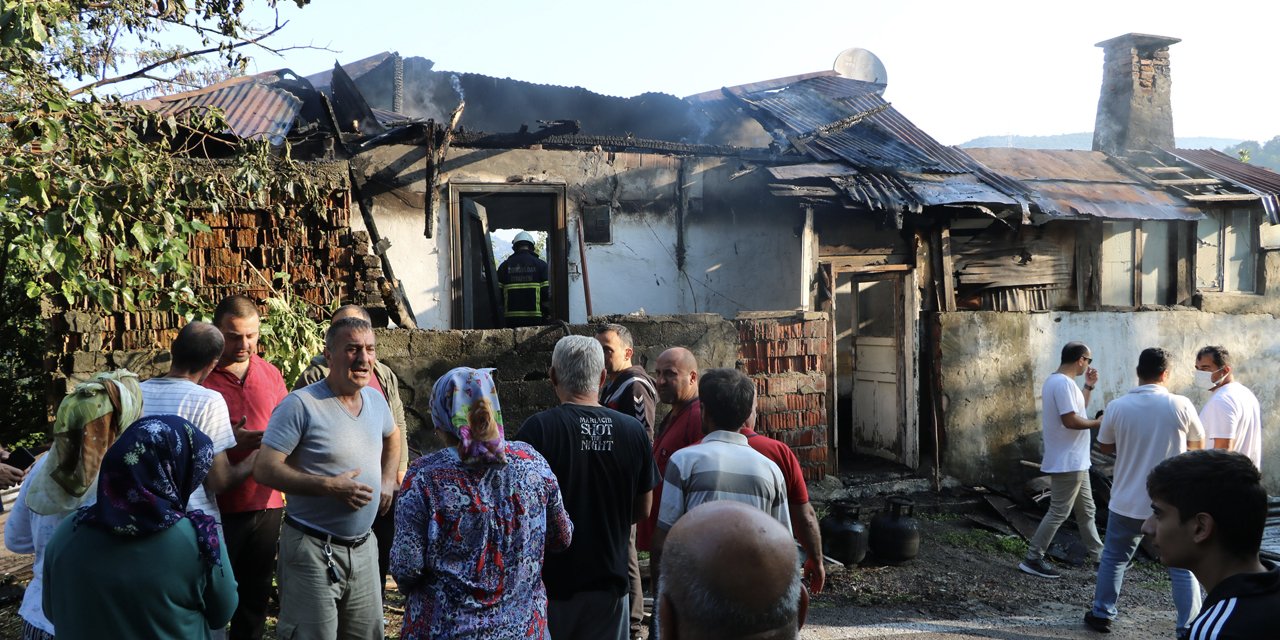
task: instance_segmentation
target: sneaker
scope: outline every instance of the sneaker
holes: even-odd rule
[[[1019,564],[1018,567],[1023,572],[1046,579],[1056,579],[1060,577],[1060,573],[1041,557],[1036,559],[1028,559]]]
[[[1111,628],[1112,620],[1096,616],[1090,611],[1084,615],[1084,621],[1087,626],[1094,631],[1102,633],[1111,633]]]

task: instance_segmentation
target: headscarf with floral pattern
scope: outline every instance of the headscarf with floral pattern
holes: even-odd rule
[[[212,462],[213,448],[211,440],[185,419],[175,415],[155,415],[142,418],[125,430],[103,457],[95,504],[79,509],[75,521],[77,525],[86,524],[123,536],[141,537],[167,529],[185,517],[194,526],[201,557],[212,566],[222,564],[216,520],[202,510],[187,510],[189,495],[204,482]]]
[[[496,388],[491,375],[493,368],[475,369],[467,367],[457,367],[436,380],[432,390],[431,411],[433,423],[436,428],[451,434],[460,440],[459,454],[463,464],[505,464],[505,441],[503,435],[503,421]],[[488,401],[491,417],[496,424],[496,437],[488,440],[474,440],[470,422],[471,407],[482,398]]]

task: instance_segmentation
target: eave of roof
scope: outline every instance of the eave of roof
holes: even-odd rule
[[[1192,164],[1211,176],[1231,183],[1259,196],[1269,220],[1272,224],[1280,224],[1280,175],[1266,168],[1244,163],[1221,152],[1209,149],[1175,149],[1162,150],[1182,161]]]
[[[215,107],[222,110],[230,132],[236,136],[245,139],[266,138],[273,144],[281,144],[293,126],[294,122],[302,108],[303,102],[298,96],[279,85],[281,80],[292,79],[306,82],[287,69],[234,78],[196,90],[133,102],[160,115],[177,115],[194,109]]]
[[[1039,211],[1051,217],[1091,217],[1133,220],[1196,220],[1204,217],[1201,212],[1158,186],[1126,173],[1110,162],[1104,153],[1092,151],[1051,150],[1003,148],[971,148],[966,150],[970,156],[995,171],[1020,181],[1034,192],[1033,201]]]

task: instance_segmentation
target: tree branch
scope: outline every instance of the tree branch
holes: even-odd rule
[[[67,96],[72,97],[98,87],[144,77],[149,72],[157,68],[182,60],[217,52],[225,48],[220,46],[198,50],[183,52],[158,61],[126,74],[109,78],[101,79],[70,91]],[[226,48],[234,49],[252,44],[257,44],[262,40],[280,31],[288,23],[287,21],[255,38],[238,42]]]

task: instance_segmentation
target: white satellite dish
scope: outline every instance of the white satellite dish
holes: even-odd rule
[[[879,84],[887,86],[887,72],[883,64],[878,57],[868,50],[860,48],[851,48],[843,51],[836,57],[833,68],[841,77]]]

